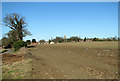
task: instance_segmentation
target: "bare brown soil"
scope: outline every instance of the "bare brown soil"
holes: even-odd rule
[[[2,47],[0,47],[0,53],[2,51]]]
[[[16,54],[18,55],[10,54],[2,54],[2,63],[6,63],[4,64],[9,63],[20,61],[21,61],[25,58],[24,57],[23,55],[20,55]]]
[[[6,65],[3,64],[3,75],[2,75],[4,79],[28,79],[117,79],[118,77],[118,42],[88,42],[84,43],[67,43],[48,45],[41,45],[31,46],[28,48],[22,48],[19,52],[15,53],[19,55],[17,56],[9,56],[8,54],[8,57],[5,56],[6,59],[9,59],[6,62],[10,61],[10,58],[13,59],[11,58],[17,57],[17,59],[11,61],[11,62],[15,62],[12,64],[9,63]],[[16,61],[16,62],[13,61],[17,60]]]

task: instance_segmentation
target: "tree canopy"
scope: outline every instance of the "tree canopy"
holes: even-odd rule
[[[36,43],[36,39],[32,39],[32,43]]]
[[[18,15],[20,14],[15,13],[11,13],[11,14],[5,16],[3,20],[5,26],[10,28],[11,30],[12,28],[12,35],[14,33],[15,34],[15,38],[18,40],[23,40],[23,36],[24,37],[28,35],[32,35],[31,34],[27,29],[26,30],[27,24],[25,21],[25,17]],[[10,31],[9,34],[11,33]]]

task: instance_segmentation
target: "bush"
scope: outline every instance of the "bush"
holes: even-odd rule
[[[49,38],[49,45],[51,41]]]
[[[76,36],[72,36],[71,38],[70,36],[70,41],[72,41],[79,42],[80,38]]]
[[[26,42],[25,42],[21,40],[16,42],[13,44],[14,51],[16,51],[20,49],[20,48],[25,46],[26,47],[27,46]]]
[[[40,40],[39,42],[42,44],[43,43],[45,43],[45,40]]]
[[[30,40],[26,40],[27,45],[30,45],[31,43],[31,41]]]
[[[103,41],[101,40],[100,39],[95,37],[95,39],[94,37],[92,41]]]
[[[86,36],[84,39],[84,42],[86,42],[87,38],[86,40]]]
[[[32,43],[36,43],[36,39],[32,39]]]
[[[3,37],[1,41],[2,42],[2,46],[4,46],[4,48],[11,48],[13,43],[12,41],[5,37]]]

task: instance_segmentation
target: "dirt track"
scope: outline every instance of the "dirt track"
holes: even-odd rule
[[[28,59],[28,58],[32,60],[30,61],[25,64],[22,63],[22,69],[29,70],[27,71],[23,72],[25,76],[21,76],[20,73],[18,76],[20,76],[23,78],[42,79],[65,79],[63,78],[70,79],[106,79],[104,78],[110,79],[117,78],[118,76],[118,65],[117,67],[118,60],[117,56],[118,52],[117,47],[117,43],[106,43],[108,44],[101,43],[100,42],[98,43],[89,44],[83,43],[85,44],[73,43],[60,44],[48,45],[38,45],[35,47],[28,48],[27,52],[26,50],[25,58]],[[17,68],[18,70],[17,66],[15,69]],[[104,44],[102,45],[100,44]],[[102,46],[104,45],[104,47]],[[13,78],[12,76],[11,78]],[[93,46],[94,45],[96,46]]]

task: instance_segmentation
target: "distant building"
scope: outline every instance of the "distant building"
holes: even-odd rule
[[[50,44],[54,44],[54,42],[50,42]]]
[[[84,42],[84,40],[79,40],[79,42]]]
[[[72,41],[70,42],[74,42],[76,41]]]
[[[49,44],[49,42],[47,41],[45,41],[44,44]]]
[[[64,35],[64,39],[66,39],[66,35]]]
[[[38,42],[35,43],[31,42],[32,45],[38,44]]]
[[[86,42],[91,42],[93,40],[86,40]]]
[[[86,40],[86,42],[91,42],[93,40],[88,39],[90,40]],[[79,42],[84,42],[84,40],[79,40]]]
[[[64,35],[64,42],[68,41],[66,39],[66,35]]]
[[[36,44],[49,44],[49,42],[47,41],[43,42],[39,42]]]
[[[38,44],[41,44],[39,41]]]

